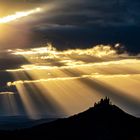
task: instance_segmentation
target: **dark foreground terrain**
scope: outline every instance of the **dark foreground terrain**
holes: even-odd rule
[[[17,139],[25,139],[23,140],[30,139],[37,139],[41,140],[46,139],[46,140],[55,139],[66,139],[64,140],[70,139],[75,140],[73,139],[97,140],[140,140],[140,119],[132,116],[126,113],[120,109],[116,106],[111,104],[108,98],[104,98],[106,99],[103,99],[93,107],[84,112],[81,113],[71,117],[63,119],[59,119],[55,121],[48,123],[42,124],[31,128],[12,131],[1,131],[0,134],[0,138]]]

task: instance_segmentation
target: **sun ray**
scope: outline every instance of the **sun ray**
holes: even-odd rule
[[[35,48],[27,49],[21,49],[11,50],[10,53],[18,57],[22,57],[26,59],[29,63],[25,65],[21,65],[18,69],[7,69],[6,71],[12,74],[15,80],[7,82],[8,88],[16,86],[21,97],[24,102],[25,106],[28,110],[27,111],[29,115],[33,114],[32,109],[28,109],[29,103],[35,104],[35,99],[32,97],[35,97],[42,100],[42,105],[43,103],[42,96],[46,103],[49,102],[55,106],[57,106],[57,110],[62,110],[65,115],[71,115],[83,110],[92,105],[93,101],[95,101],[104,96],[108,95],[114,99],[114,97],[120,99],[120,96],[126,103],[127,96],[131,99],[127,102],[131,102],[130,100],[137,102],[140,101],[139,91],[137,91],[139,83],[140,71],[140,62],[139,57],[135,56],[130,56],[126,53],[122,54],[118,54],[116,48],[108,45],[98,45],[92,48],[86,49],[73,49],[69,50],[59,51],[50,44],[46,47]],[[115,85],[116,81],[119,84]],[[130,87],[131,84],[135,86]],[[119,105],[123,108],[122,104]],[[118,47],[118,44],[114,45]],[[25,97],[26,94],[29,95]],[[37,110],[36,112],[41,112]],[[22,86],[20,87],[16,85]],[[23,98],[23,94],[25,94]],[[32,100],[28,100],[32,98]],[[117,102],[119,104],[118,99]],[[134,95],[133,90],[135,93]]]
[[[9,15],[5,17],[0,18],[0,24],[3,24],[8,23],[21,18],[34,14],[40,12],[42,9],[38,7],[39,8],[37,8],[27,11],[16,12],[15,14],[11,15]]]

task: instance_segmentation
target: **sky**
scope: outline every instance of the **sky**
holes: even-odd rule
[[[139,89],[140,79],[140,43],[139,39],[140,29],[140,4],[139,0],[133,0],[133,2],[129,0],[108,0],[104,1],[100,0],[19,0],[0,0],[0,113],[2,116],[21,115],[26,115],[33,119],[36,119],[44,117],[60,117],[77,113],[85,110],[91,106],[101,98],[106,96],[110,97],[113,103],[114,103],[129,113],[140,117],[140,93]]]
[[[129,51],[135,52],[139,51],[139,45],[140,45],[138,36],[140,32],[139,21],[140,23],[140,10],[139,8],[140,4],[139,0],[134,0],[133,2],[130,0],[107,0],[105,1],[97,0],[42,0],[6,0],[1,2],[0,12],[1,17],[12,14],[17,11],[23,11],[38,7],[42,7],[44,11],[34,14],[31,18],[22,19],[18,22],[11,23],[2,29],[12,33],[6,38],[2,37],[0,45],[4,48],[9,48],[9,43],[15,48],[20,46],[25,47],[37,47],[48,42],[52,43],[61,49],[67,48],[88,47],[99,44],[108,44],[121,43],[126,46]],[[20,41],[16,44],[15,42],[17,42],[15,38],[11,38],[12,34],[13,35],[18,34],[17,40],[22,40],[20,45]],[[24,43],[22,42],[24,38]]]

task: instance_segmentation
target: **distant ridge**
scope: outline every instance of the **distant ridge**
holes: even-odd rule
[[[66,139],[64,140],[71,139],[76,139],[81,140],[79,139],[92,140],[140,140],[140,119],[137,118],[130,115],[126,113],[116,106],[111,104],[110,100],[106,97],[105,99],[100,99],[102,100],[97,103],[95,103],[94,107],[89,108],[88,110],[68,118],[60,119],[57,120],[49,123],[47,123],[30,128],[22,130],[18,130],[10,132],[4,132],[6,131],[1,132],[0,137],[19,139],[44,139],[48,140],[59,139]]]

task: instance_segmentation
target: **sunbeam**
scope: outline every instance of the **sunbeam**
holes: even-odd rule
[[[39,12],[43,9],[39,8],[36,8],[28,11],[24,11],[16,12],[15,14],[11,15],[9,15],[5,17],[0,18],[0,24],[3,24],[8,23],[21,18],[34,14]]]
[[[114,46],[99,45],[92,48],[86,49],[78,49],[59,51],[50,44],[48,46],[39,48],[25,49],[21,49],[11,50],[10,53],[18,57],[24,57],[30,64],[22,65],[16,69],[7,69],[6,71],[11,74],[12,74],[15,80],[7,82],[7,87],[11,88],[16,87],[18,91],[22,101],[25,106],[27,113],[32,119],[35,114],[40,114],[40,110],[34,110],[38,107],[33,107],[36,103],[34,96],[39,99],[41,95],[46,100],[50,102],[53,106],[57,106],[65,115],[71,115],[76,113],[85,109],[93,104],[93,100],[95,101],[100,98],[109,94],[113,101],[116,101],[123,109],[123,107],[131,113],[135,113],[127,107],[125,107],[125,103],[129,102],[130,105],[131,100],[136,102],[140,101],[139,91],[136,90],[140,83],[138,79],[140,76],[140,61],[138,56],[130,56],[126,52],[118,54],[119,43]],[[118,91],[117,95],[114,89],[113,93],[112,87]],[[116,100],[118,98],[119,100],[121,96],[123,101],[125,102]],[[93,87],[97,86],[97,82],[100,89]],[[104,89],[109,92],[110,93],[104,93]],[[131,98],[128,102],[126,97]],[[38,94],[34,89],[36,86]],[[42,104],[38,102],[38,106]],[[102,86],[106,84],[106,87]]]

